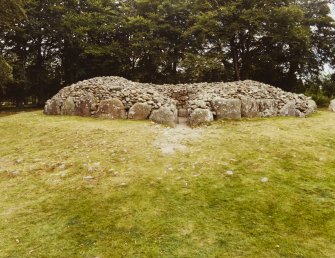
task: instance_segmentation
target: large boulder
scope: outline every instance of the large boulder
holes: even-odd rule
[[[280,116],[290,116],[294,117],[295,116],[300,116],[296,114],[298,114],[298,112],[296,112],[296,105],[295,101],[289,101],[289,102],[285,104],[283,108],[279,111]]]
[[[330,111],[335,112],[335,100],[332,100],[330,104],[329,109]]]
[[[94,97],[93,94],[88,94],[84,96],[76,103],[75,108],[75,115],[87,117],[91,116],[92,111],[95,111],[97,105]]]
[[[49,115],[60,115],[61,113],[61,99],[55,98],[48,100],[44,108],[44,114]]]
[[[217,97],[213,99],[212,104],[214,111],[215,109],[216,117],[218,120],[223,119],[240,119],[241,117],[241,100],[237,99],[225,99],[218,97]]]
[[[244,96],[242,97],[241,98],[241,111],[242,117],[251,118],[260,117],[259,106],[259,105],[256,99],[250,97],[246,97]]]
[[[305,115],[306,116],[307,116],[317,111],[317,105],[315,101],[311,99],[309,101],[308,99],[307,105],[307,109],[304,111]]]
[[[198,108],[193,111],[189,118],[189,123],[191,127],[194,127],[211,122],[214,120],[213,113],[210,111],[211,110]]]
[[[150,118],[153,122],[160,124],[163,124],[171,127],[175,127],[177,122],[178,122],[178,112],[176,107],[174,106],[165,106],[160,108],[157,110],[155,110],[151,113]]]
[[[119,99],[113,98],[112,99],[102,100],[99,105],[98,109],[96,113],[96,116],[104,118],[113,119],[126,119],[126,113],[125,108],[123,104]]]
[[[64,102],[61,108],[61,115],[75,115],[75,107],[76,109],[75,101],[73,97],[68,97]]]
[[[262,118],[263,117],[272,117],[277,116],[278,112],[277,104],[276,100],[272,99],[262,99],[258,100],[259,106],[259,110]]]
[[[137,103],[131,107],[128,113],[128,119],[139,120],[143,120],[148,119],[152,110],[152,107],[149,105],[145,103]]]

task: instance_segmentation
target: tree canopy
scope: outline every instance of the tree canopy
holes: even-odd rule
[[[325,64],[335,65],[335,24],[330,15],[329,1],[321,0],[224,0],[82,0],[28,0],[23,7],[21,0],[0,0],[0,50],[3,57],[0,62],[0,76],[11,73],[11,84],[6,79],[6,97],[21,101],[26,97],[42,103],[63,86],[89,77],[115,75],[142,82],[165,83],[212,81],[226,81],[252,79],[272,84],[289,91],[304,91],[308,81],[319,77]]]

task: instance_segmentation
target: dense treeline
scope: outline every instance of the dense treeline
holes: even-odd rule
[[[329,1],[319,0],[187,0],[28,0],[24,3],[19,0],[0,0],[0,86],[2,98],[15,100],[18,104],[28,100],[41,103],[63,86],[84,79],[96,76],[115,75],[143,82],[168,83],[209,81],[224,81],[252,79],[272,84],[291,91],[319,91],[319,87],[315,87],[325,64],[335,65],[335,22],[330,16]],[[334,80],[329,79],[331,86]]]

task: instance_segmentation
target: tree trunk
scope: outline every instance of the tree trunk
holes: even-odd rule
[[[236,81],[240,81],[241,79],[240,75],[239,58],[238,50],[235,42],[235,38],[232,38],[230,41],[231,54],[232,54],[233,61],[234,73],[234,77]]]

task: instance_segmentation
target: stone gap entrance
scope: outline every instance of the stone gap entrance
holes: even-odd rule
[[[188,122],[188,102],[190,98],[189,95],[191,92],[186,88],[183,88],[179,89],[174,89],[170,97],[176,101],[177,102],[176,107],[177,105],[178,115],[178,124],[183,126],[185,127],[189,127]]]

